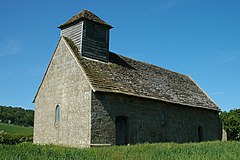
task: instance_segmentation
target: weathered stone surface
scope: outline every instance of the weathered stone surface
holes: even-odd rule
[[[148,99],[140,98],[132,96],[128,96],[121,94],[106,93],[100,92],[96,92],[92,94],[91,125],[91,143],[95,144],[116,144],[116,132],[115,121],[117,116],[123,116],[127,118],[127,139],[128,143],[132,144],[148,142],[150,143],[161,142],[194,142],[199,141],[198,127],[202,127],[203,134],[202,141],[221,140],[221,123],[217,111],[191,107]]]
[[[51,60],[43,80],[35,97],[34,101],[36,105],[35,111],[34,130],[34,143],[45,144],[54,144],[78,147],[84,147],[123,144],[132,144],[148,142],[150,143],[163,142],[190,142],[216,140],[220,140],[222,136],[222,127],[218,113],[220,109],[196,83],[188,76],[178,73],[156,66],[131,59],[109,51],[109,26],[95,15],[88,11],[85,11],[75,16],[64,24],[59,27],[62,29],[62,36]],[[60,121],[55,123],[56,109],[57,104],[60,106]],[[92,26],[91,23],[94,23],[92,32],[86,30]],[[87,32],[94,33],[87,36]]]
[[[34,143],[47,144],[52,144],[67,145],[79,147],[88,147],[90,144],[90,127],[91,93],[91,89],[83,73],[76,62],[73,55],[70,52],[66,46],[63,39],[61,39],[54,54],[40,88],[37,96],[35,100],[36,106],[35,110],[34,131]],[[60,122],[55,124],[55,109],[58,104],[60,107]]]

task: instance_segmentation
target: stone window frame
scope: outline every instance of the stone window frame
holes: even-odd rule
[[[60,113],[61,113],[60,109],[60,105],[58,105],[60,104],[56,105],[55,110],[55,122],[56,124],[60,123]]]

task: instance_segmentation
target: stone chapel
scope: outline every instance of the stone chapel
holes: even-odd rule
[[[61,36],[40,85],[33,102],[35,103],[34,134],[34,143],[41,144],[52,144],[78,147],[82,147],[135,144],[139,143],[176,142],[180,143],[185,142],[193,142],[217,140],[221,139],[222,126],[219,116],[220,109],[213,101],[200,87],[191,77],[157,66],[132,59],[113,52],[109,51],[109,34],[112,26],[107,23],[94,14],[87,10],[86,9],[74,16],[58,27],[61,31]]]

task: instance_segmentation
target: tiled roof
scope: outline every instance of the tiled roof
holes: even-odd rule
[[[104,21],[98,17],[98,16],[91,12],[87,10],[84,10],[79,13],[75,15],[64,23],[64,24],[61,25],[57,28],[62,28],[69,25],[74,23],[83,19],[85,19],[101,24],[106,26],[107,27],[112,28],[112,26],[108,24]]]
[[[74,52],[74,53],[87,76],[94,90],[98,91],[120,93],[124,94],[153,99],[190,106],[210,109],[215,110],[220,110],[217,106],[197,84],[188,76],[178,73],[156,66],[135,60],[110,52],[109,56],[111,62],[106,63],[82,57],[78,52],[77,48],[72,41],[67,38],[65,39]]]

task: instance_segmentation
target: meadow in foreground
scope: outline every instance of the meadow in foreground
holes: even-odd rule
[[[71,160],[87,159],[106,160],[118,159],[137,160],[153,160],[158,159],[173,160],[171,159],[178,160],[225,160],[236,159],[236,160],[240,158],[240,142],[225,142],[216,141],[212,142],[192,143],[181,144],[171,143],[147,144],[125,146],[117,146],[97,148],[87,148],[83,149],[62,147],[58,146],[50,145],[41,146],[43,145],[36,145],[29,143],[24,143],[16,145],[0,145],[0,159],[6,160],[10,159],[17,160],[54,160]]]

